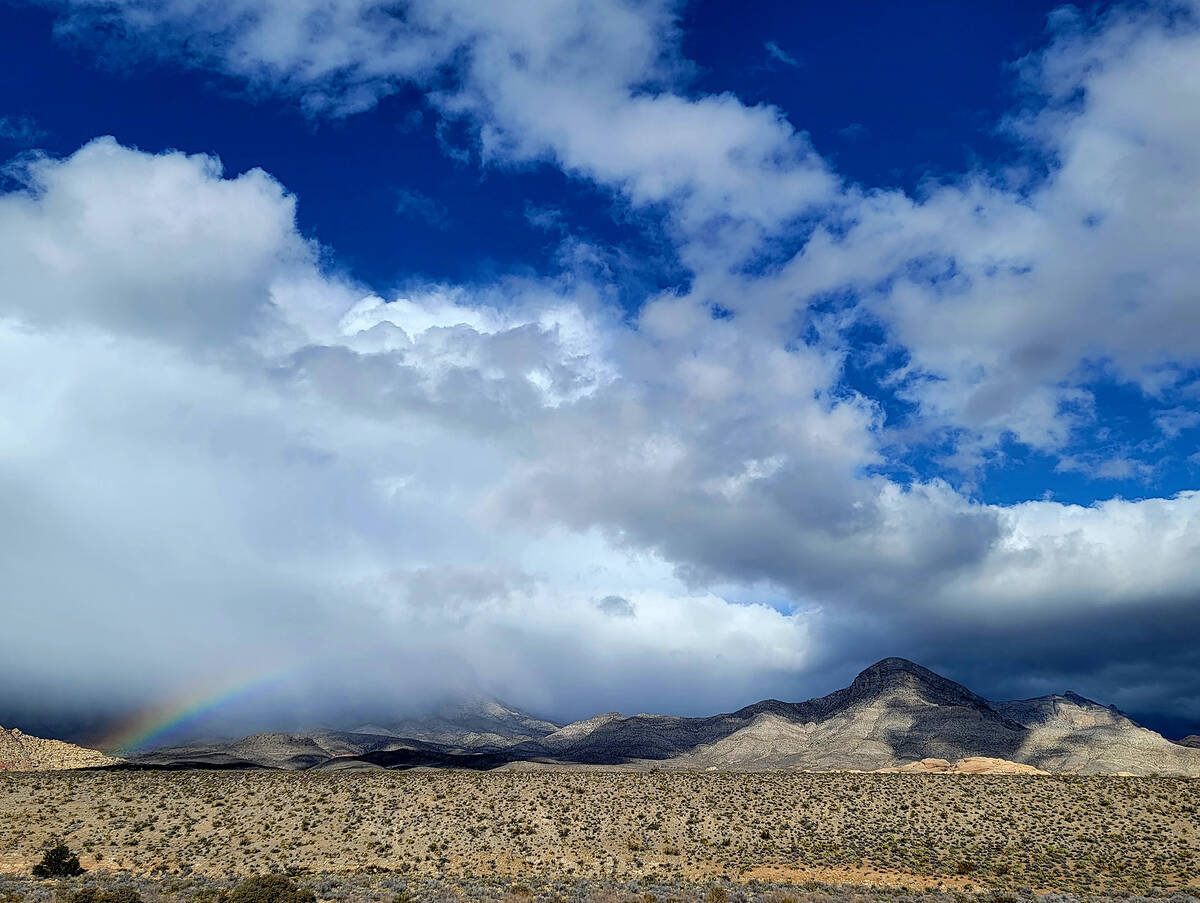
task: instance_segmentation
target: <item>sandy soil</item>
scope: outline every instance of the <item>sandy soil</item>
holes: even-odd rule
[[[1082,890],[1200,885],[1200,782],[1180,779],[982,775],[557,772],[333,774],[257,772],[71,772],[0,775],[0,872],[26,873],[51,835],[64,837],[89,869],[145,875],[192,874],[222,877],[280,869],[312,874],[382,870],[408,876],[560,876],[564,878],[822,881],[946,888],[1017,887]]]

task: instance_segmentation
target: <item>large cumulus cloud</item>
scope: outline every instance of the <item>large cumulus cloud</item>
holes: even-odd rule
[[[340,704],[399,709],[444,693],[489,689],[560,707],[620,686],[629,702],[640,682],[654,682],[662,705],[693,684],[724,698],[804,662],[804,623],[765,606],[742,606],[682,585],[653,555],[638,563],[601,541],[540,523],[527,532],[502,522],[494,499],[519,461],[545,453],[527,432],[617,379],[607,353],[615,320],[591,292],[574,297],[552,282],[498,286],[492,296],[466,298],[437,289],[389,304],[318,270],[315,250],[295,233],[293,198],[262,172],[225,179],[213,157],[141,153],[101,138],[67,159],[26,161],[27,188],[0,198],[0,230],[10,287],[0,300],[5,531],[2,548],[9,589],[3,679],[9,704],[29,694],[121,709],[228,673],[293,672],[299,701],[328,718]],[[593,603],[617,591],[634,601],[635,618],[614,619]]]
[[[297,233],[293,198],[265,172],[226,176],[214,157],[142,153],[101,138],[64,160],[25,158],[22,188],[0,197],[0,343],[4,344],[0,486],[10,518],[2,551],[20,640],[0,660],[5,686],[69,692],[86,680],[126,707],[251,660],[292,671],[295,705],[327,714],[369,695],[383,708],[477,687],[566,717],[614,707],[713,710],[761,696],[820,693],[877,654],[910,654],[1001,691],[1077,688],[1141,709],[1199,718],[1196,658],[1187,640],[1200,600],[1197,494],[1072,506],[1041,499],[1004,507],[972,498],[959,479],[1008,440],[1066,456],[1073,435],[1094,422],[1089,387],[1099,372],[1134,385],[1179,433],[1190,428],[1188,390],[1200,350],[1195,243],[1200,175],[1194,116],[1199,39],[1188,9],[1117,11],[1098,21],[1057,13],[1049,46],[1019,65],[1035,99],[1008,122],[1048,167],[974,172],[913,197],[844,184],[779,110],[687,94],[669,6],[412,3],[403,19],[384,4],[84,0],[59,6],[65,30],[114,19],[141,45],[297,98],[316,114],[351,114],[405,83],[420,84],[441,116],[470,122],[482,161],[548,160],[637,204],[661,208],[691,281],[643,303],[632,318],[613,308],[614,288],[576,271],[478,286],[424,286],[387,300],[322,268],[320,250]],[[919,412],[900,433],[868,390],[845,385],[850,330],[867,322],[903,360],[883,381]],[[902,482],[887,475],[897,444],[950,436],[957,454],[943,470]],[[775,260],[779,240],[808,236],[792,258]],[[1015,679],[988,663],[1004,658],[1032,677]]]

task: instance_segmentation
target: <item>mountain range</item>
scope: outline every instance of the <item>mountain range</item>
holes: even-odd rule
[[[848,687],[805,702],[762,701],[733,712],[705,717],[609,713],[561,726],[491,700],[462,703],[431,715],[346,731],[321,729],[297,734],[263,733],[230,742],[196,744],[149,751],[111,767],[126,768],[250,768],[346,770],[454,767],[469,769],[599,767],[717,770],[842,770],[941,773],[1054,773],[1200,776],[1200,742],[1194,736],[1175,743],[1137,723],[1121,712],[1072,693],[993,703],[957,683],[905,659],[888,658],[862,671]]]

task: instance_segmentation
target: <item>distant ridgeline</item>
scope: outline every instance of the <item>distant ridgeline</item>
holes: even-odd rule
[[[1120,711],[1069,693],[1008,702],[991,702],[952,681],[904,659],[888,658],[866,669],[847,688],[798,704],[767,699],[731,713],[699,718],[608,713],[562,727],[491,700],[458,705],[429,717],[344,731],[319,730],[300,734],[256,734],[235,742],[174,747],[128,757],[118,768],[250,768],[355,770],[427,767],[531,769],[592,766],[713,770],[897,770],[924,773],[1054,773],[1200,776],[1200,742],[1194,737],[1176,744],[1134,722]]]

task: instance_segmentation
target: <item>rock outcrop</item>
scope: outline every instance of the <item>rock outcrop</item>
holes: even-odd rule
[[[6,729],[0,726],[0,771],[41,771],[62,770],[113,765],[120,761],[95,750],[56,740],[39,738],[28,735],[17,729]]]
[[[977,756],[962,759],[952,763],[944,759],[929,758],[905,765],[890,768],[878,769],[876,773],[954,774],[1000,774],[1023,775],[1046,775],[1050,773],[1026,764],[988,757]]]

